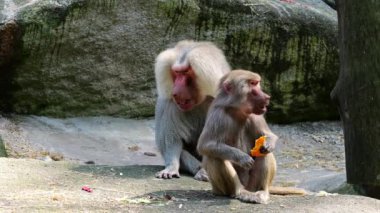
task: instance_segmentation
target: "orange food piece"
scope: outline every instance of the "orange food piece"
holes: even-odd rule
[[[251,149],[250,153],[252,157],[259,157],[264,156],[268,153],[266,152],[262,153],[262,148],[264,147],[265,139],[266,141],[266,136],[262,136],[258,138],[255,142],[255,146]]]

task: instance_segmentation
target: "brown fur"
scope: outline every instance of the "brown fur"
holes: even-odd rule
[[[208,174],[212,186],[212,190],[214,194],[234,197],[244,202],[261,203],[267,203],[269,199],[270,186],[276,172],[276,161],[272,152],[263,157],[258,157],[254,160],[249,154],[250,149],[254,146],[254,140],[263,135],[267,137],[265,147],[269,152],[273,151],[276,142],[278,138],[269,128],[263,115],[266,111],[266,107],[269,103],[269,96],[262,91],[260,85],[261,77],[257,74],[249,71],[241,70],[235,70],[223,77],[220,83],[218,93],[209,110],[205,126],[198,142],[198,150],[203,157],[203,165]]]

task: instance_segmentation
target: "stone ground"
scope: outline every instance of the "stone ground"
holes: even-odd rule
[[[275,179],[275,185],[303,187],[311,192],[307,196],[273,196],[269,205],[253,205],[222,197],[216,197],[211,194],[209,183],[199,182],[186,175],[178,179],[168,180],[157,180],[153,174],[161,169],[163,162],[154,145],[154,123],[152,119],[138,120],[104,117],[59,119],[31,116],[0,117],[0,133],[10,158],[0,158],[0,212],[124,212],[176,212],[181,211],[204,212],[358,212],[379,212],[380,206],[379,200],[361,196],[337,194],[332,192],[347,193],[342,188],[345,184],[343,141],[342,129],[339,122],[327,122],[301,123],[289,125],[270,125],[273,131],[281,137],[275,152],[279,166],[278,174]],[[81,190],[83,186],[89,186],[94,191],[88,192]]]

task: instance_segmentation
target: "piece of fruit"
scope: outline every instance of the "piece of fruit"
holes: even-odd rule
[[[259,157],[264,156],[269,152],[265,149],[264,145],[266,138],[266,136],[262,136],[257,139],[256,138],[255,145],[251,150],[250,153],[252,157]]]

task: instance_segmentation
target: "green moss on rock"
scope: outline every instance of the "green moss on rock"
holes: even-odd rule
[[[336,18],[328,8],[320,9],[317,14],[312,11],[304,12],[306,7],[289,6],[285,4],[281,5],[287,10],[278,9],[278,3],[259,1],[260,2],[247,1],[243,5],[247,8],[237,11],[229,10],[225,5],[226,1],[210,1],[213,3],[205,3],[201,13],[199,24],[200,39],[208,37],[207,33],[211,28],[213,33],[221,31],[225,33],[224,42],[225,52],[234,68],[241,68],[255,71],[263,76],[264,87],[272,96],[271,108],[267,115],[269,120],[277,122],[289,122],[307,120],[337,119],[337,111],[330,101],[329,93],[335,84],[338,74],[338,52],[336,40],[337,32],[337,25]],[[287,15],[287,19],[278,17]]]

